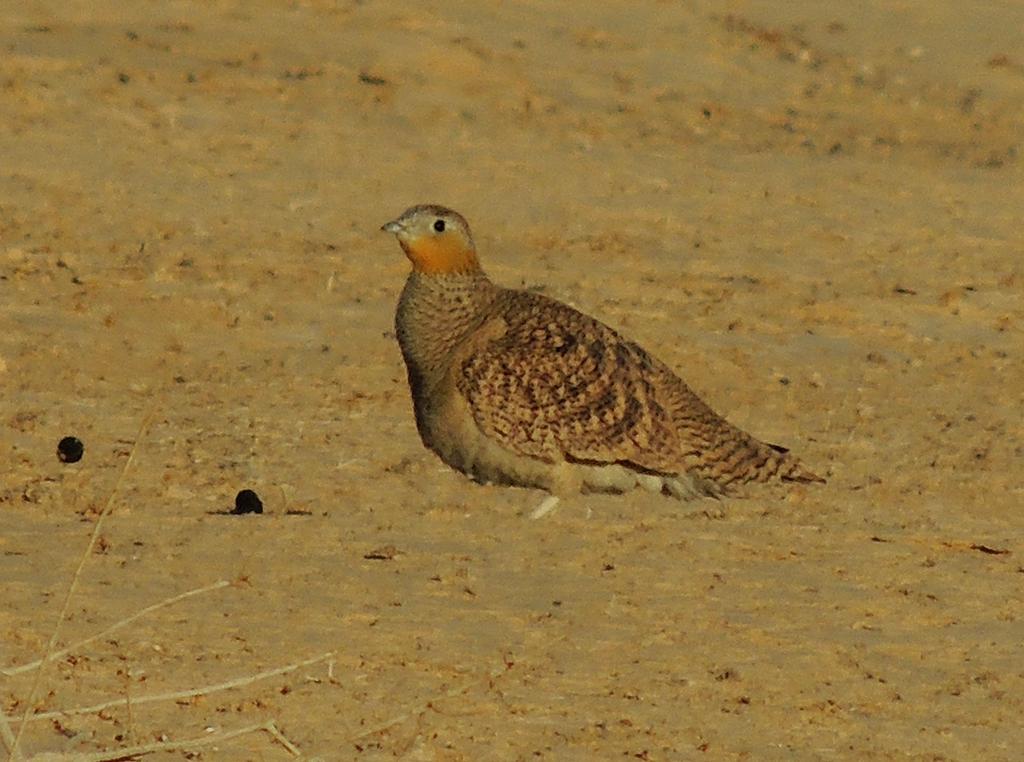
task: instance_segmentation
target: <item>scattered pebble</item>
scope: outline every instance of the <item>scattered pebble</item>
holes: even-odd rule
[[[394,545],[386,545],[364,554],[362,558],[369,560],[392,560],[401,552]]]
[[[73,436],[66,436],[59,441],[57,448],[57,455],[60,461],[66,463],[76,463],[82,459],[84,452],[84,445],[81,440]]]
[[[241,515],[250,513],[263,514],[263,506],[262,502],[256,493],[250,489],[242,489],[236,496],[234,509],[230,512],[234,515]]]

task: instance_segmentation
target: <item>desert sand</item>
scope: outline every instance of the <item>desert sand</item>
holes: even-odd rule
[[[207,745],[158,752],[147,759],[498,760],[1020,760],[1024,754],[1024,317],[1021,218],[1024,201],[1024,5],[887,2],[432,3],[283,1],[130,3],[38,0],[4,5],[0,21],[0,698],[23,755],[85,755],[202,738]],[[720,503],[684,503],[649,494],[575,496],[533,521],[544,493],[476,484],[445,467],[419,444],[391,320],[409,264],[379,225],[420,201],[448,204],[470,219],[486,270],[500,283],[539,289],[607,321],[669,363],[717,410],[759,437],[791,447],[828,485],[758,488]],[[264,500],[263,515],[229,515],[237,491],[250,488]],[[58,461],[56,442],[71,434],[85,443],[79,463]],[[293,750],[267,731],[222,735],[271,722]]]

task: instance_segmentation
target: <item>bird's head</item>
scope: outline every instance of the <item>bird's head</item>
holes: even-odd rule
[[[394,234],[416,270],[426,274],[452,274],[476,272],[480,269],[475,247],[468,224],[460,214],[450,209],[436,205],[419,205],[410,208],[397,218],[382,226],[381,230]]]

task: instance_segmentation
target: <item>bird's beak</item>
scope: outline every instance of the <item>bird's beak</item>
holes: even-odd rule
[[[388,233],[397,234],[404,230],[402,223],[397,220],[393,220],[384,224],[381,228],[381,230]]]

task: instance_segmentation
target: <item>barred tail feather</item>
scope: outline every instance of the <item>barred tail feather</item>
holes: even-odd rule
[[[778,476],[782,481],[808,483],[826,483],[826,479],[818,475],[807,468],[798,460],[791,458],[785,458],[781,464],[778,472]]]

